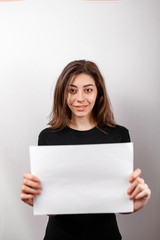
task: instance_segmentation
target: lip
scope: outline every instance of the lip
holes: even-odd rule
[[[85,108],[89,105],[76,105],[78,106],[73,106],[79,111],[83,111],[85,109],[87,109]]]

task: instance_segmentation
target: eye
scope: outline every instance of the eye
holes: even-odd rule
[[[85,92],[87,92],[87,93],[92,91],[92,89],[91,88],[87,88],[86,90],[85,88]]]
[[[71,88],[70,87],[69,92],[73,94],[76,93],[76,89],[73,89]]]

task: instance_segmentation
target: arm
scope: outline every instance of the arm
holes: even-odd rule
[[[23,177],[24,178],[21,190],[21,194],[20,196],[21,200],[30,205],[31,206],[33,206],[33,200],[35,196],[40,194],[41,187],[39,179],[35,176],[30,173],[25,173],[24,172]],[[40,132],[38,140],[38,145],[45,145],[45,139],[43,135]]]
[[[151,193],[151,191],[148,186],[145,182],[144,179],[140,178],[141,172],[141,170],[140,169],[136,169],[131,175],[129,181],[131,184],[127,192],[130,197],[129,198],[130,200],[134,200],[134,212],[138,211],[139,210],[144,207],[147,203],[150,197]]]
[[[21,194],[21,200],[28,204],[28,205],[33,206],[33,200],[35,196],[40,194],[40,190],[42,189],[40,183],[39,179],[30,173],[25,173],[23,174],[24,180],[22,185]],[[47,215],[50,216],[57,216],[55,215]]]
[[[24,180],[22,185],[20,199],[31,206],[33,206],[33,200],[35,196],[40,194],[40,190],[42,189],[40,183],[39,179],[35,176],[30,173],[24,173],[23,176]],[[38,141],[38,146],[44,145],[48,145],[46,144],[45,135],[45,130],[39,134]],[[50,216],[57,216],[55,215],[47,215]]]
[[[41,186],[38,178],[33,175],[30,173],[24,173],[23,176],[24,179],[21,190],[21,196],[20,196],[22,201],[23,201],[31,206],[33,206],[33,200],[35,196],[40,194]]]
[[[131,184],[127,191],[128,196],[129,194],[129,199],[134,201],[134,212],[138,211],[139,210],[144,207],[147,203],[150,197],[151,193],[151,191],[148,186],[144,181],[144,179],[140,178],[141,172],[141,170],[139,169],[135,169],[130,176],[129,181]]]
[[[149,189],[147,184],[143,181],[145,180],[141,178],[140,179],[141,171],[140,169],[135,169],[130,176],[129,181],[131,185],[130,186],[127,191],[128,196],[129,194],[129,199],[134,201],[134,212],[138,211],[139,210],[144,207],[147,203],[150,197],[151,193],[150,189]],[[128,130],[126,129],[124,129],[122,137],[122,142],[130,142],[130,135]],[[124,212],[123,214],[125,214]]]

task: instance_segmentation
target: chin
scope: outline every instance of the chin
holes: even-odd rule
[[[75,112],[77,113],[73,113],[75,117],[86,117],[90,115],[90,113],[78,112],[79,113]]]

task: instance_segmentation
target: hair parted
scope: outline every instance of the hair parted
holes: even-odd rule
[[[98,92],[96,101],[93,110],[93,119],[97,127],[101,127],[106,126],[115,127],[116,124],[114,118],[109,97],[107,93],[105,83],[100,71],[95,63],[90,61],[82,60],[76,60],[69,63],[63,70],[58,79],[55,87],[53,107],[50,116],[50,120],[48,124],[53,129],[57,130],[61,130],[70,124],[71,116],[71,111],[67,104],[67,99],[68,87],[72,78],[82,73],[90,75],[94,79]]]

